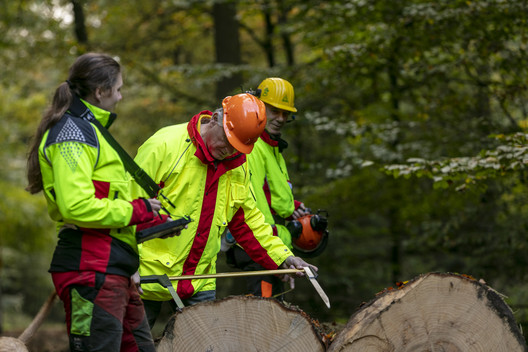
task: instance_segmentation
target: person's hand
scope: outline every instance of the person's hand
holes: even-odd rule
[[[314,273],[318,272],[318,268],[315,266],[306,262],[301,258],[296,256],[288,256],[281,266],[284,266],[284,268],[293,269],[302,269],[305,267],[309,267]],[[297,276],[304,276],[305,274],[303,271],[301,272],[296,273]]]
[[[151,198],[147,200],[149,203],[151,207],[155,217],[156,217],[159,215],[159,211],[161,208],[161,203],[159,200],[154,198]]]
[[[136,287],[140,295],[143,294],[143,291],[140,285],[140,276],[138,271],[136,271],[131,277],[132,282],[136,285]]]
[[[297,209],[292,213],[292,217],[295,221],[296,220],[302,217],[310,214],[310,210],[309,209],[305,207],[304,203],[301,203]]]
[[[319,269],[317,267],[306,262],[302,258],[294,256],[289,256],[280,266],[280,268],[285,269],[302,269],[305,267],[309,267],[315,275]],[[294,288],[294,276],[286,274],[281,277],[282,282],[289,282],[291,290]],[[299,277],[305,276],[305,271],[300,271],[294,274]]]

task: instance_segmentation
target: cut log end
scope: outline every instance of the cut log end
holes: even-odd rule
[[[171,317],[156,351],[161,352],[172,352],[185,350],[194,351],[295,351],[306,352],[327,350],[316,323],[301,310],[286,306],[274,300],[250,296],[232,296],[222,300],[211,302],[206,302],[185,308]]]
[[[448,351],[452,352],[473,351],[493,351],[500,352],[527,351],[526,344],[509,308],[498,293],[484,284],[465,276],[450,274],[431,273],[419,277],[396,289],[386,291],[354,314],[347,325],[336,337],[328,351],[374,351],[378,352],[393,351]]]
[[[16,338],[12,337],[0,337],[0,352],[28,352],[28,350],[25,344],[20,340]]]

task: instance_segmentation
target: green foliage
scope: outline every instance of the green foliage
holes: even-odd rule
[[[36,197],[29,194],[21,187],[13,187],[10,183],[2,181],[0,184],[4,190],[7,190],[0,199],[0,222],[2,225],[2,237],[0,241],[0,246],[7,246],[29,254],[52,248],[54,238],[52,224],[51,220],[47,217],[46,204],[42,197]]]
[[[385,165],[384,170],[395,177],[428,177],[433,179],[435,183],[435,187],[447,188],[454,183],[457,184],[456,190],[463,190],[473,185],[482,186],[484,180],[492,179],[515,173],[521,172],[526,169],[526,161],[528,160],[527,135],[523,133],[518,133],[510,135],[498,135],[494,137],[501,142],[496,148],[482,151],[478,155],[470,157],[446,158],[438,160],[428,160],[416,158],[407,159],[408,164]]]
[[[303,44],[314,48],[303,68],[306,74],[299,78],[303,115],[319,132],[316,138],[304,132],[305,124],[292,135],[301,140],[301,147],[291,159],[298,168],[291,179],[301,178],[300,196],[332,204],[330,224],[338,227],[331,239],[338,242],[330,257],[340,259],[322,266],[332,273],[348,268],[347,278],[356,276],[356,285],[368,270],[349,262],[358,253],[344,244],[367,237],[380,246],[376,261],[369,257],[370,268],[380,268],[374,277],[387,282],[407,279],[425,271],[453,271],[481,275],[499,290],[508,290],[507,277],[525,279],[522,249],[526,240],[522,201],[524,192],[524,134],[510,134],[524,127],[526,117],[526,3],[519,1],[416,1],[398,2],[368,1],[324,2],[308,2],[299,6],[299,25],[304,34]],[[363,211],[377,214],[372,233],[356,216]],[[378,172],[400,177],[395,181],[380,176]],[[362,252],[370,247],[364,242],[358,242]],[[451,189],[468,189],[463,193],[454,193]],[[499,138],[489,139],[489,134],[496,134]],[[351,224],[340,223],[345,217]]]

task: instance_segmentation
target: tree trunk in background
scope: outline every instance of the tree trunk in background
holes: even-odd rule
[[[294,50],[290,35],[284,28],[281,28],[281,36],[288,66],[293,66],[295,63]],[[288,13],[291,7],[285,5],[283,1],[279,0],[278,3],[279,9],[278,20],[279,26],[283,27],[287,24],[288,18]]]
[[[265,51],[268,62],[269,67],[275,67],[275,57],[273,47],[273,39],[274,25],[272,19],[271,6],[269,1],[264,1],[262,8],[264,17],[265,25],[265,37],[263,41],[263,47]]]
[[[85,24],[85,19],[84,12],[82,4],[82,0],[71,0],[73,6],[74,22],[74,28],[75,36],[77,39],[78,43],[88,49],[88,37]]]
[[[234,2],[225,2],[215,2],[213,6],[214,34],[214,40],[216,56],[216,62],[220,64],[240,65],[241,61],[241,54],[239,36],[239,24],[236,15],[236,6]],[[239,87],[242,83],[242,77],[240,73],[234,73],[221,78],[217,83],[216,92],[216,96],[217,100],[222,100],[225,96],[233,94],[233,90]]]
[[[183,308],[181,312],[176,313],[167,324],[165,331],[157,349],[158,352],[195,351],[283,351],[296,352],[325,351],[325,346],[322,340],[322,334],[316,321],[311,320],[304,312],[284,305],[275,300],[252,296],[232,296],[222,300],[201,303],[193,306]]]
[[[339,332],[327,351],[334,352],[354,351],[375,352],[404,351],[438,351],[467,352],[488,351],[501,352],[526,351],[526,343],[515,321],[511,310],[498,293],[484,284],[473,279],[459,275],[434,273],[421,276],[397,289],[387,290],[354,314],[345,328]]]
[[[392,207],[389,211],[389,216],[391,240],[391,251],[390,255],[391,261],[391,275],[393,283],[400,280],[401,269],[403,260],[402,251],[402,241],[404,234],[400,225],[400,216],[399,207]],[[393,44],[392,57],[387,66],[387,75],[389,79],[391,103],[391,117],[394,122],[400,122],[400,91],[401,87],[399,83],[400,68],[398,59],[400,43],[402,38],[396,38]],[[402,129],[399,129],[397,135],[391,142],[391,147],[396,151],[402,139]]]

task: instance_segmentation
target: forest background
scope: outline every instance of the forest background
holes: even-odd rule
[[[290,144],[284,152],[296,197],[314,210],[323,209],[329,213],[330,241],[323,255],[307,260],[320,267],[319,281],[331,299],[332,308],[327,310],[309,284],[297,279],[297,287],[286,298],[319,321],[345,323],[361,304],[374,298],[377,292],[427,272],[454,272],[481,278],[506,297],[518,323],[528,332],[528,191],[527,156],[528,2],[519,0],[414,0],[398,1],[366,0],[333,1],[295,0],[216,1],[0,0],[0,288],[0,333],[25,327],[53,289],[47,270],[57,238],[42,195],[30,196],[24,189],[27,145],[56,87],[67,78],[67,70],[77,56],[88,51],[106,52],[118,58],[124,69],[124,100],[117,106],[118,120],[110,131],[133,156],[143,141],[162,126],[186,122],[197,112],[218,107],[222,97],[255,88],[264,77],[275,76],[287,79],[295,86],[297,114],[295,121],[285,128],[283,136]],[[241,292],[243,281],[218,280],[218,298]],[[64,318],[60,307],[48,318],[61,323]],[[220,270],[231,270],[221,255],[218,259]]]

